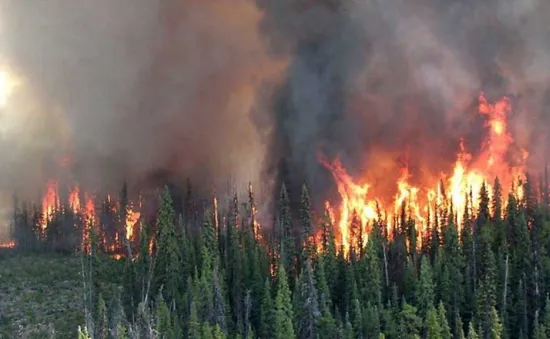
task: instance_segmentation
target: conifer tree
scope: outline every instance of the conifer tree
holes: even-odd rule
[[[442,339],[441,328],[439,322],[438,315],[436,309],[432,306],[431,306],[427,313],[426,320],[426,338],[429,339]]]
[[[380,307],[382,306],[382,279],[379,255],[382,250],[379,241],[370,239],[366,246],[366,255],[364,259],[365,263],[365,269],[364,270],[365,274],[362,278],[363,283],[362,294],[365,300],[372,302],[375,306]]]
[[[457,319],[454,332],[454,338],[459,339],[465,339],[465,335],[463,325],[462,318],[461,320],[460,315]]]
[[[417,293],[417,303],[419,308],[419,312],[422,317],[425,317],[429,309],[434,306],[434,290],[433,275],[431,266],[426,256],[421,258],[420,277],[418,282]]]
[[[333,231],[333,227],[329,212],[327,208],[325,208],[322,221],[322,248],[323,246],[322,255],[322,260],[324,264],[324,268],[326,273],[327,283],[329,287],[331,293],[334,293],[336,287],[337,281],[337,257],[335,239]]]
[[[487,228],[483,228],[479,240],[480,256],[481,260],[480,271],[480,279],[479,288],[477,292],[477,305],[476,318],[482,331],[479,335],[485,337],[491,333],[492,329],[492,310],[496,305],[496,268],[494,254],[490,245],[491,241],[490,234],[490,230]]]
[[[306,260],[313,260],[316,252],[316,247],[314,239],[313,240],[314,234],[311,212],[311,206],[310,199],[307,187],[305,184],[302,187],[300,210],[300,218],[302,230],[302,261],[304,264]]]
[[[377,306],[373,306],[369,301],[363,311],[363,323],[364,333],[366,338],[378,338],[381,329],[380,326],[380,317]]]
[[[354,334],[354,338],[362,338],[364,334],[363,327],[363,314],[361,305],[358,299],[354,298],[351,301],[349,317],[352,325]]]
[[[319,320],[318,327],[319,339],[331,339],[337,337],[338,329],[336,321],[333,316],[330,310],[328,305],[324,304],[322,307],[321,317]]]
[[[474,327],[472,322],[470,322],[469,325],[467,339],[479,339],[479,337]]]
[[[98,297],[98,306],[97,315],[96,328],[97,338],[102,339],[108,339],[109,335],[109,326],[107,310],[106,304],[102,294],[100,293]]]
[[[409,304],[405,301],[403,301],[402,309],[398,315],[398,338],[410,338],[412,339],[418,337],[420,334],[422,326],[422,319],[417,314],[417,308]]]
[[[279,200],[279,210],[278,214],[280,241],[280,253],[283,265],[285,265],[285,271],[292,273],[295,254],[294,247],[294,236],[292,226],[292,218],[290,208],[290,203],[288,193],[286,187],[283,182]]]
[[[491,312],[491,327],[490,338],[493,339],[501,339],[502,337],[503,332],[503,328],[497,311],[495,307],[492,307]]]
[[[304,269],[301,274],[296,288],[298,301],[297,304],[296,315],[297,321],[298,337],[304,339],[316,339],[318,334],[318,324],[321,314],[318,299],[318,294],[316,286],[315,279],[311,264],[311,260],[307,259]]]
[[[218,267],[215,265],[212,280],[212,294],[213,298],[212,313],[212,323],[218,327],[222,332],[226,333],[227,326],[226,313],[226,303],[223,289],[221,285],[222,280],[218,271]]]
[[[193,301],[191,301],[190,308],[190,313],[188,321],[187,330],[188,339],[189,338],[201,338],[201,327],[197,310],[196,303]]]
[[[264,284],[263,295],[261,302],[260,309],[259,334],[261,338],[270,338],[273,331],[273,319],[274,321],[273,302],[271,292],[271,285],[268,279],[266,279]]]
[[[157,289],[163,286],[163,293],[169,303],[178,302],[184,279],[182,272],[182,267],[181,252],[177,235],[175,221],[175,214],[171,196],[168,187],[166,187],[160,196],[160,204],[157,216],[157,226],[158,232],[157,253],[155,263],[155,287]]]
[[[483,182],[481,188],[480,192],[479,209],[477,219],[477,224],[481,230],[491,219],[490,211],[489,207],[490,203],[489,193],[485,182]]]
[[[166,304],[162,295],[158,295],[156,302],[157,303],[156,312],[156,330],[160,338],[164,338],[168,339],[171,338],[175,338],[171,321],[171,317],[170,312]]]
[[[441,332],[441,338],[444,339],[451,339],[452,337],[451,330],[447,320],[446,311],[443,302],[440,302],[437,311],[438,317],[438,321],[440,326]]]
[[[288,286],[288,282],[284,265],[279,265],[277,276],[277,290],[274,305],[274,313],[272,337],[275,339],[292,339],[296,338],[293,326],[293,312],[291,300],[291,293]]]

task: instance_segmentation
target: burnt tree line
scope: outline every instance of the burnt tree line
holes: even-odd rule
[[[81,337],[106,338],[545,338],[550,338],[550,199],[547,174],[536,185],[529,176],[521,183],[524,194],[504,196],[497,178],[490,193],[484,184],[480,191],[466,194],[467,207],[459,225],[452,204],[433,206],[431,221],[421,235],[405,203],[388,230],[387,221],[382,217],[372,223],[366,244],[356,214],[350,221],[349,250],[340,246],[328,210],[315,211],[311,205],[307,186],[303,186],[299,206],[291,205],[287,188],[283,184],[275,207],[274,222],[258,234],[256,225],[254,193],[250,191],[246,202],[240,203],[236,195],[227,203],[221,202],[219,206],[186,198],[178,200],[168,187],[158,193],[154,217],[141,219],[134,242],[121,245],[124,255],[120,260],[112,260],[99,235],[89,231],[89,250],[82,255],[86,287],[86,322],[79,331]],[[47,232],[44,239],[36,240],[44,250],[58,250],[55,244],[70,243],[71,236],[62,234],[78,217],[60,207],[58,217],[51,218],[58,228]],[[19,207],[14,213],[14,233],[18,248],[25,249],[36,229],[36,215],[31,209]],[[116,218],[110,219],[109,208],[104,208],[105,220],[117,224]],[[478,206],[471,206],[474,199],[479,201]],[[81,235],[73,229],[75,239]],[[72,251],[74,247],[59,248]]]

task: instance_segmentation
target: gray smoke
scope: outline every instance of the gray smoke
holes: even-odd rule
[[[160,171],[183,180],[188,176],[197,183],[223,191],[231,179],[233,189],[245,190],[249,181],[257,184],[265,148],[250,116],[259,84],[277,73],[279,63],[269,59],[256,28],[259,14],[252,2],[233,3],[185,0],[90,1],[86,0],[19,1],[1,0],[1,20],[0,51],[2,60],[25,81],[12,100],[12,108],[3,113],[6,120],[17,118],[18,124],[6,132],[0,146],[5,160],[0,175],[0,186],[5,192],[15,188],[32,192],[43,185],[47,179],[65,175],[65,180],[74,180],[91,189],[119,189],[123,179],[138,181]],[[31,99],[35,102],[36,109],[24,109],[24,120],[17,104]],[[60,169],[60,160],[69,156],[66,169]]]
[[[0,67],[5,65],[23,80],[2,114],[0,188],[4,193],[16,190],[32,192],[49,178],[62,176],[97,189],[117,189],[123,179],[138,181],[163,171],[180,178],[190,176],[206,187],[222,188],[229,179],[242,191],[249,180],[258,183],[290,181],[292,189],[306,180],[315,196],[322,198],[332,181],[318,161],[319,152],[331,158],[339,155],[353,174],[367,172],[382,191],[389,175],[398,175],[399,164],[408,163],[415,180],[441,173],[451,165],[461,136],[474,153],[483,133],[482,121],[476,112],[476,98],[481,90],[491,99],[510,94],[517,108],[511,127],[517,142],[531,150],[531,161],[542,163],[550,141],[545,130],[550,116],[547,111],[550,57],[550,5],[544,0],[513,1],[359,0],[253,0],[233,1],[155,0],[111,1],[107,0],[37,1],[0,0]],[[69,156],[66,169],[58,167],[62,159]]]
[[[454,162],[460,138],[464,137],[470,150],[477,151],[483,134],[483,122],[476,112],[477,97],[482,90],[491,101],[506,95],[511,96],[517,109],[511,125],[518,144],[531,150],[531,160],[537,162],[548,148],[548,136],[543,127],[550,117],[545,110],[548,95],[550,56],[549,23],[550,5],[545,1],[500,1],[370,0],[360,1],[316,0],[255,0],[264,11],[261,29],[268,41],[273,55],[290,55],[286,80],[274,98],[274,128],[270,170],[296,189],[304,180],[318,192],[326,191],[330,178],[317,160],[318,153],[322,152],[331,158],[339,155],[352,174],[368,172],[371,180],[381,192],[393,194],[395,187],[385,187],[384,183],[393,183],[387,176],[398,176],[400,167],[407,163],[415,180],[421,181],[423,176],[437,176]]]

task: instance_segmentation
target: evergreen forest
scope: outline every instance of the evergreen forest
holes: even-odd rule
[[[182,199],[167,186],[159,192],[153,218],[142,218],[131,242],[119,234],[128,202],[126,186],[122,191],[119,211],[111,212],[107,199],[98,210],[99,226],[88,225],[61,202],[42,233],[38,221],[41,217],[32,206],[15,201],[12,230],[16,252],[58,252],[80,257],[84,306],[83,323],[74,325],[76,338],[194,338],[353,339],[410,338],[445,339],[550,338],[550,195],[546,178],[536,185],[528,177],[523,183],[523,194],[504,196],[497,178],[490,193],[486,186],[466,196],[467,201],[480,201],[477,206],[468,205],[459,225],[452,204],[434,208],[433,222],[420,234],[405,203],[389,229],[383,216],[369,226],[368,234],[362,231],[355,214],[350,226],[348,249],[344,247],[328,210],[313,208],[306,185],[302,186],[300,202],[293,205],[284,183],[275,205],[273,223],[257,226],[255,197],[250,189],[247,201],[239,201],[236,194],[227,204],[193,199],[189,194]]]

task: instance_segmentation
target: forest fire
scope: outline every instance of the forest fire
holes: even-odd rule
[[[493,193],[495,178],[499,179],[500,191],[505,192],[512,192],[521,198],[521,181],[523,177],[528,153],[523,148],[515,159],[511,159],[511,145],[516,146],[508,126],[508,118],[512,113],[511,104],[508,98],[504,97],[494,103],[489,103],[482,93],[479,97],[478,113],[484,118],[487,131],[479,152],[474,156],[465,149],[464,142],[460,142],[452,172],[444,173],[421,185],[411,184],[413,177],[408,167],[399,168],[400,173],[394,184],[395,192],[381,196],[373,184],[361,178],[352,177],[338,158],[332,161],[321,155],[319,160],[332,174],[337,186],[341,201],[339,206],[333,206],[327,201],[326,206],[336,230],[337,243],[347,252],[351,246],[363,246],[367,241],[370,230],[375,220],[386,227],[385,232],[390,237],[404,216],[414,222],[420,245],[424,232],[439,223],[437,219],[441,213],[453,218],[457,225],[462,225],[464,216],[475,214],[479,201],[479,192],[484,184],[490,197]],[[95,227],[104,247],[109,251],[114,252],[121,248],[121,243],[125,240],[133,242],[141,215],[141,198],[136,205],[129,201],[115,200],[109,194],[101,208],[116,216],[121,229],[110,235],[111,241],[107,240],[107,232],[102,230],[102,218],[96,218],[96,208],[100,208],[91,194],[84,192],[76,184],[68,193],[68,205],[71,212],[81,217],[84,222],[84,231],[82,235],[82,243],[87,245],[89,227]],[[42,201],[42,217],[40,224],[42,231],[46,230],[48,224],[61,206],[58,190],[58,183],[52,180],[48,182]],[[250,221],[257,241],[262,238],[256,207],[252,204],[250,212]],[[214,221],[217,230],[220,226],[217,201],[214,197]],[[249,187],[249,200],[254,201],[251,187]]]
[[[331,214],[336,214],[337,220],[333,217],[333,224],[338,226],[339,240],[347,252],[352,241],[351,236],[353,224],[357,222],[356,217],[360,222],[361,234],[367,234],[372,223],[380,219],[387,227],[387,231],[390,236],[398,217],[404,210],[414,222],[420,245],[423,231],[435,224],[438,213],[444,212],[453,217],[459,227],[462,223],[465,213],[474,213],[479,203],[479,193],[484,183],[490,197],[493,193],[493,183],[497,177],[503,192],[511,192],[521,197],[521,187],[518,183],[523,177],[528,153],[524,149],[514,164],[509,164],[510,148],[514,141],[507,127],[507,118],[512,113],[509,99],[504,97],[494,103],[489,103],[482,93],[479,97],[479,113],[486,118],[487,135],[482,145],[481,152],[474,158],[466,149],[461,141],[452,174],[445,174],[417,188],[409,183],[410,174],[407,167],[401,169],[401,174],[395,183],[396,193],[393,198],[393,206],[384,206],[383,201],[389,201],[383,197],[377,197],[370,192],[371,184],[351,177],[338,159],[331,162],[321,155],[320,162],[331,171],[341,197],[341,204]],[[366,237],[362,236],[362,241],[366,242]]]
[[[4,243],[0,243],[0,249],[8,249],[15,248],[15,242],[14,240],[10,240],[10,241]]]
[[[69,212],[75,219],[75,228],[77,222],[82,225],[82,232],[81,247],[85,252],[89,251],[89,241],[90,227],[94,227],[94,233],[99,237],[99,241],[106,250],[110,252],[116,251],[120,249],[121,236],[124,236],[126,240],[132,241],[141,216],[139,209],[142,205],[140,200],[135,208],[131,202],[125,202],[122,208],[122,201],[115,201],[109,194],[103,207],[123,225],[123,229],[113,235],[111,240],[108,240],[101,219],[96,217],[96,202],[94,196],[87,192],[83,192],[78,185],[74,185],[69,191],[67,200],[65,203],[61,201],[59,193],[59,185],[54,179],[47,182],[45,193],[42,198],[41,212],[39,221],[40,231],[43,233],[47,232],[48,226],[60,214],[66,216]],[[121,213],[123,207],[125,212]]]

